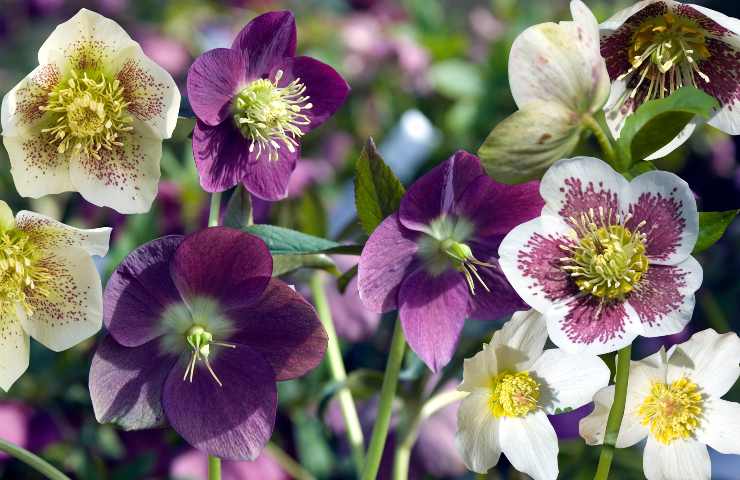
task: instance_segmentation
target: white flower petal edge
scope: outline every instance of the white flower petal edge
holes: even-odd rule
[[[647,6],[661,0],[641,0],[626,8],[621,10],[599,25],[602,30],[611,31],[618,29],[627,19]]]
[[[546,326],[540,314],[534,310],[515,312],[511,319],[503,325],[503,327],[494,333],[492,340],[488,347],[496,353],[498,371],[511,370],[516,371],[527,370],[537,359],[542,354],[544,346],[547,340],[547,333]]]
[[[11,314],[0,318],[0,388],[7,392],[10,388],[22,375],[27,369],[29,365],[30,355],[30,340],[28,335],[23,329],[19,317],[25,316],[23,310],[19,308],[15,315]]]
[[[558,475],[557,457],[559,450],[558,440],[555,431],[545,413],[541,410],[523,417],[505,417],[501,419],[500,430],[502,450],[514,468],[529,475],[535,480],[545,480],[556,479]]]
[[[701,442],[724,454],[731,454],[740,455],[740,421],[740,404],[716,398],[710,398],[705,401],[704,423],[697,432],[697,439]]]
[[[108,227],[102,227],[94,229],[81,229],[69,226],[42,214],[26,210],[17,212],[16,221],[17,226],[32,235],[34,241],[40,248],[49,249],[54,248],[79,247],[87,251],[90,255],[105,256],[108,251],[112,229]]]
[[[501,453],[501,447],[499,439],[499,421],[492,415],[486,415],[485,412],[490,412],[488,407],[489,393],[481,389],[462,400],[458,409],[456,443],[458,450],[461,454],[468,469],[478,473],[485,473],[498,463]]]
[[[708,451],[705,445],[693,440],[677,440],[668,445],[663,445],[649,436],[643,455],[643,469],[647,480],[675,480],[680,479],[703,480],[709,480],[711,473],[711,465]]]

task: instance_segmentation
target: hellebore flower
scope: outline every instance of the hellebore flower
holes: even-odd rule
[[[574,21],[538,24],[527,29],[516,38],[510,51],[508,68],[511,91],[519,110],[496,126],[480,148],[478,152],[489,175],[501,182],[516,183],[541,177],[545,170],[556,161],[568,156],[578,144],[583,128],[583,119],[599,112],[608,99],[610,85],[607,70],[599,49],[599,32],[597,20],[583,2],[576,0],[569,4]]]
[[[542,351],[548,337],[545,323],[536,311],[516,312],[511,320],[495,333],[490,343],[483,346],[483,350],[464,362],[463,381],[457,389],[470,394],[461,403],[458,413],[457,443],[468,469],[483,474],[497,464],[502,451],[514,468],[538,480],[556,479],[558,474],[557,454],[559,449],[556,433],[547,416],[580,407],[591,402],[593,395],[609,383],[609,369],[599,357],[586,354],[569,354],[558,348]]]
[[[720,107],[709,120],[709,124],[729,134],[740,134],[740,115],[738,107],[740,100],[740,84],[736,81],[740,69],[740,21],[704,7],[667,0],[640,1],[617,13],[601,25],[602,36],[601,47],[613,85],[610,98],[606,106],[608,123],[614,134],[619,133],[626,117],[646,101],[667,96],[683,86],[695,86],[719,100]],[[690,124],[675,140],[648,158],[654,158],[665,155],[689,138],[696,126],[695,122]]]
[[[540,192],[546,203],[540,217],[514,228],[502,242],[499,251],[501,268],[516,291],[533,308],[544,315],[551,340],[566,351],[600,354],[616,350],[631,343],[639,335],[650,337],[669,335],[680,332],[690,320],[694,305],[694,293],[702,282],[702,267],[691,255],[698,233],[698,214],[695,199],[687,183],[673,173],[654,171],[643,174],[629,182],[605,163],[595,158],[578,157],[557,162],[543,177]]]
[[[231,47],[209,50],[195,60],[188,74],[187,87],[189,100],[198,119],[193,136],[193,149],[202,187],[209,192],[224,191],[242,182],[252,194],[265,200],[278,200],[286,197],[289,179],[299,155],[301,137],[326,121],[343,104],[350,87],[334,69],[310,57],[296,56],[296,28],[293,13],[282,11],[263,14],[250,21],[237,36]]]
[[[707,445],[724,454],[740,454],[740,404],[720,399],[732,388],[740,375],[740,338],[734,333],[717,334],[712,328],[695,334],[686,342],[673,347],[667,352],[663,349],[640,361],[631,361],[625,411],[616,443],[617,448],[629,447],[647,438],[643,461],[644,474],[648,480],[688,478],[699,480],[710,478],[711,465]],[[590,446],[603,443],[608,413],[614,398],[614,386],[608,386],[594,396],[596,407],[593,413],[580,422],[580,434]]]
[[[3,141],[9,155],[13,179],[20,195],[34,198],[67,191],[78,191],[86,200],[99,206],[108,206],[122,213],[139,213],[148,211],[157,192],[162,139],[170,137],[177,122],[180,94],[172,78],[166,71],[146,57],[140,48],[117,23],[94,12],[83,9],[68,21],[59,25],[40,48],[38,56],[39,65],[3,98],[2,109]]]
[[[272,259],[266,246],[259,238],[230,228],[214,227],[186,236],[166,236],[148,243],[133,251],[114,272],[105,290],[104,322],[110,334],[100,344],[92,361],[90,376],[90,390],[96,418],[101,422],[113,422],[128,430],[156,427],[166,421],[192,446],[209,454],[232,460],[254,460],[272,435],[277,407],[276,381],[297,378],[318,365],[324,354],[327,338],[313,308],[287,284],[272,278]]]
[[[500,242],[513,227],[538,215],[543,203],[537,192],[537,182],[511,186],[496,183],[485,174],[478,158],[464,151],[459,152],[411,185],[401,202],[399,211],[384,220],[368,239],[359,261],[358,286],[361,300],[370,311],[381,313],[397,309],[408,344],[434,372],[446,365],[453,355],[465,318],[497,319],[523,307],[522,301],[509,285],[499,267],[496,252]]]
[[[29,366],[30,336],[53,351],[63,351],[76,345],[99,331],[102,325],[102,290],[100,277],[90,255],[103,256],[107,253],[111,228],[84,230],[71,227],[34,212],[20,210],[15,218],[7,204],[0,200],[0,388],[7,391]]]

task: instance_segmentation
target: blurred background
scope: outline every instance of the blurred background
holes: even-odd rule
[[[475,152],[494,125],[515,110],[507,79],[508,50],[515,36],[530,24],[570,19],[567,0],[256,0],[208,1],[114,0],[82,1],[46,0],[0,0],[0,94],[4,94],[37,65],[36,51],[55,26],[86,6],[116,20],[141,44],[145,52],[174,76],[182,90],[191,60],[207,49],[228,46],[236,33],[255,15],[273,9],[291,8],[298,21],[298,53],[310,55],[334,66],[353,87],[347,103],[330,122],[304,140],[303,156],[292,179],[289,199],[279,204],[255,202],[256,222],[282,225],[327,238],[363,240],[355,220],[351,185],[354,163],[366,138],[371,135],[398,176],[407,184],[460,148]],[[206,457],[188,448],[170,429],[126,433],[95,421],[87,388],[88,366],[97,337],[57,355],[32,342],[31,368],[7,394],[0,393],[0,436],[40,454],[77,479],[206,479]],[[25,207],[82,227],[114,226],[111,252],[98,264],[104,279],[131,249],[160,235],[191,232],[207,225],[208,198],[200,189],[185,128],[165,144],[158,198],[149,214],[125,216],[87,203],[77,194],[64,194],[33,201],[19,197],[12,183],[6,152],[0,148],[0,197],[16,211]],[[273,443],[255,463],[225,463],[224,480],[309,478],[324,479],[352,478],[352,467],[342,434],[344,426],[331,397],[328,372],[321,366],[304,379],[279,384],[280,409]],[[704,285],[698,293],[694,319],[685,332],[667,338],[641,339],[632,353],[640,359],[667,345],[684,341],[695,331],[711,327],[721,332],[740,329],[740,221],[736,221],[723,240],[698,258],[704,267]],[[683,147],[657,165],[678,173],[692,185],[702,211],[740,209],[740,166],[736,159],[737,140],[707,126]],[[349,369],[383,370],[391,323],[364,311],[351,282],[344,295],[337,290],[335,278],[326,274],[329,298]],[[413,478],[471,478],[454,450],[455,405],[431,417],[424,425],[412,457]],[[498,322],[468,322],[456,358],[440,376],[429,378],[413,354],[407,355],[400,396],[453,388],[461,375],[462,358],[473,355],[506,318]],[[584,446],[577,433],[577,423],[592,407],[552,418],[561,439],[561,479],[592,479],[599,449]],[[642,454],[639,446],[617,452],[613,479],[642,479]],[[740,457],[713,454],[713,479],[740,479]],[[0,479],[39,479],[24,465],[0,456]],[[356,391],[368,434],[374,417],[374,388],[367,384]],[[587,1],[599,20],[605,19],[630,1]],[[716,1],[696,2],[738,18],[740,2]],[[527,478],[510,469],[503,456],[491,479]],[[302,290],[307,283],[307,273],[297,273],[289,280]],[[353,257],[335,258],[342,272],[357,263]],[[740,384],[725,398],[740,401]],[[593,145],[583,144],[580,152],[598,154]],[[382,475],[388,475],[390,463],[384,462]],[[297,472],[293,460],[304,466]]]

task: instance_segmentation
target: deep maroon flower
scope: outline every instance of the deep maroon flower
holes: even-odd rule
[[[220,48],[207,51],[194,62],[188,74],[187,87],[189,100],[198,119],[193,136],[193,152],[203,188],[210,192],[223,191],[241,182],[253,194],[265,200],[277,200],[286,197],[289,178],[295,168],[300,148],[299,141],[302,136],[323,123],[342,105],[349,91],[347,83],[333,68],[310,57],[296,56],[296,29],[293,14],[287,11],[264,13],[248,23],[238,35],[229,49]]]
[[[272,434],[277,406],[276,382],[301,376],[321,362],[328,339],[311,305],[284,282],[271,278],[272,260],[265,244],[258,238],[231,228],[213,227],[188,236],[166,236],[148,243],[133,251],[112,274],[105,291],[104,321],[110,335],[101,342],[92,361],[90,376],[90,391],[96,418],[101,422],[113,422],[126,429],[152,428],[167,422],[192,446],[209,454],[232,460],[250,460],[257,457]]]
[[[501,185],[485,175],[478,158],[460,150],[451,158],[431,171],[411,186],[401,203],[399,211],[384,220],[368,239],[359,261],[358,284],[361,299],[367,308],[375,312],[385,312],[397,309],[409,345],[432,370],[436,371],[447,364],[452,356],[466,317],[481,319],[496,319],[526,306],[509,284],[498,266],[497,249],[504,236],[515,226],[540,214],[543,203],[538,193],[538,182],[515,185]]]

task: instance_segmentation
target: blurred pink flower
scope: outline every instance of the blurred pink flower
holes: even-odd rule
[[[222,461],[222,480],[290,480],[290,476],[282,469],[278,463],[267,451],[263,451],[257,459],[251,462]],[[177,456],[172,463],[170,470],[170,475],[175,480],[208,480],[208,462],[207,455],[199,451],[191,449]]]
[[[177,40],[163,36],[158,33],[151,31],[143,31],[136,36],[145,54],[175,77],[179,76],[185,73],[190,65],[192,59],[185,46]]]

